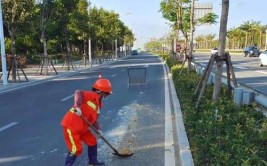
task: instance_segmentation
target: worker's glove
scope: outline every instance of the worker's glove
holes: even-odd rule
[[[98,137],[101,137],[103,134],[101,130],[97,130],[97,133]]]
[[[83,95],[82,91],[78,90],[76,90],[74,96],[74,108],[79,107],[81,104],[83,99]]]
[[[78,107],[74,108],[76,109],[75,113],[77,116],[81,116],[82,114],[81,109]]]

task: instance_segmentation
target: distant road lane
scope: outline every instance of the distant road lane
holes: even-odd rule
[[[231,58],[233,65],[236,77],[238,82],[254,89],[266,95],[267,95],[267,66],[261,67],[260,66],[258,57],[245,57],[242,55],[231,55]],[[195,58],[196,62],[200,63],[205,66],[206,66],[211,55],[207,53],[194,53]],[[225,72],[224,73],[226,76]]]

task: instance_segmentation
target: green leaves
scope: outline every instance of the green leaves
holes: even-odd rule
[[[227,95],[227,90],[223,88],[221,97],[216,102],[212,102],[210,97],[212,93],[212,87],[207,87],[203,102],[202,102],[197,111],[195,108],[195,104],[192,98],[192,96],[196,87],[199,77],[196,73],[194,73],[179,75],[180,65],[173,65],[173,61],[167,64],[172,64],[171,71],[181,106],[184,120],[195,164],[200,166],[213,165],[266,165],[267,157],[267,118],[262,113],[257,111],[251,106],[244,106],[240,108],[235,105],[232,98]],[[167,56],[167,61],[172,61]]]
[[[125,44],[133,46],[134,39],[134,35],[132,31],[126,26],[124,24],[120,19],[118,14],[113,11],[108,11],[102,8],[100,8],[94,7],[90,9],[89,18],[89,25],[90,37],[94,39],[97,39],[98,42],[94,41],[94,46],[101,48],[103,47],[107,49],[112,50],[112,43],[117,39],[119,47]]]
[[[217,15],[213,13],[207,13],[207,14],[203,16],[203,17],[198,20],[200,24],[204,24],[207,23],[212,24],[216,24],[217,22],[218,15]]]
[[[125,44],[132,47],[135,40],[133,32],[121,21],[118,14],[113,11],[109,11],[104,9],[90,6],[87,0],[40,0],[36,1],[32,0],[2,0],[3,4],[3,17],[5,26],[8,30],[9,34],[5,34],[6,36],[11,37],[13,42],[9,43],[16,43],[16,46],[14,45],[8,49],[8,53],[17,51],[16,54],[26,53],[33,54],[31,53],[38,54],[43,52],[42,43],[41,42],[46,41],[49,47],[48,50],[48,54],[65,51],[67,40],[71,42],[69,43],[80,53],[85,50],[87,38],[91,38],[93,52],[97,48],[107,51],[114,50],[114,41],[117,39],[119,47]]]

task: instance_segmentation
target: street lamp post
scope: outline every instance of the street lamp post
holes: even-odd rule
[[[6,56],[5,50],[4,39],[3,21],[2,12],[2,7],[1,3],[2,4],[1,0],[0,1],[0,31],[1,47],[1,55],[2,67],[2,71],[3,85],[7,85],[8,84],[7,77],[6,61],[5,55]]]

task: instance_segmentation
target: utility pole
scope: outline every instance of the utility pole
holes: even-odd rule
[[[3,24],[2,9],[2,1],[0,0],[0,31],[1,47],[1,55],[2,67],[2,71],[3,85],[7,85],[8,84],[7,77],[6,59],[5,47],[4,40],[4,33]]]

